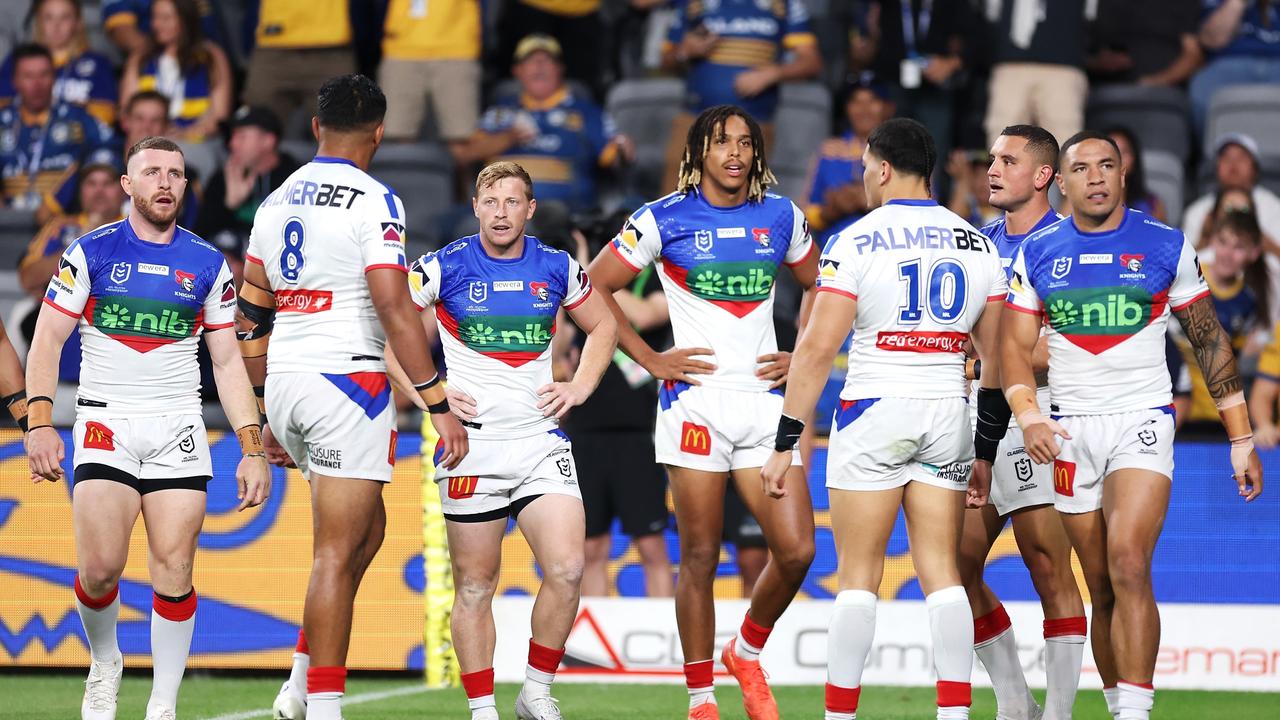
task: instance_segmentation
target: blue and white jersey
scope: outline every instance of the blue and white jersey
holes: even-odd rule
[[[965,344],[988,302],[1002,300],[1007,294],[1007,280],[994,245],[961,217],[931,200],[891,200],[838,233],[828,243],[819,262],[818,291],[836,293],[858,301],[845,385],[840,397],[845,400],[893,397],[936,399],[965,396]]]
[[[62,255],[57,273],[51,279],[44,303],[79,320],[82,348],[78,409],[80,417],[97,418],[140,417],[200,413],[200,375],[196,355],[200,332],[232,327],[237,297],[233,280],[221,251],[179,226],[170,244],[155,244],[140,239],[126,219],[97,228],[73,242]]]
[[[757,357],[778,351],[773,323],[773,288],[780,264],[800,265],[814,248],[803,212],[785,197],[767,193],[762,202],[726,207],[712,206],[697,189],[686,194],[675,193],[643,206],[631,216],[609,246],[624,264],[636,272],[657,261],[662,285],[668,301],[676,348],[704,347],[712,349],[714,356],[701,358],[717,366],[712,374],[698,376],[705,386],[732,390],[767,391],[770,382],[756,377]]]
[[[1193,249],[1182,232],[1130,208],[1117,229],[1100,233],[1081,232],[1070,217],[1026,238],[1014,262],[1007,308],[1033,314],[1046,320],[1050,357],[1049,384],[1054,411],[1064,415],[1119,413],[1165,406],[1171,403],[1171,385],[1165,362],[1165,336],[1170,310],[1178,310],[1209,294]]]
[[[412,298],[421,311],[433,306],[446,359],[449,385],[470,395],[477,403],[476,427],[468,430],[470,437],[484,439],[516,438],[544,433],[559,426],[538,407],[538,389],[552,382],[551,342],[556,330],[557,310],[577,308],[591,294],[591,284],[584,270],[569,254],[542,244],[536,238],[525,236],[523,254],[517,259],[499,259],[488,256],[477,234],[451,242],[439,251],[421,256],[410,266],[409,281]]]
[[[264,266],[278,310],[268,350],[268,372],[313,372],[336,374],[385,371],[384,352],[385,336],[375,311],[364,273],[383,267],[407,272],[404,244],[405,216],[403,204],[395,193],[346,159],[317,157],[291,175],[258,206],[245,260]]]
[[[1007,277],[1011,277],[1013,261],[1023,241],[1031,235],[1059,221],[1063,217],[1051,208],[1036,224],[1028,233],[1014,235],[1007,232],[1006,218],[1004,214],[981,228],[980,232],[991,241],[999,255]]]

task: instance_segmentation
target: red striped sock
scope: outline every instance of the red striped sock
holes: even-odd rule
[[[692,691],[704,689],[713,687],[713,660],[707,660],[685,663],[683,667],[687,688]]]
[[[491,667],[475,672],[462,674],[460,679],[468,699],[476,699],[494,695],[494,671]]]
[[[1049,619],[1045,619],[1043,623],[1043,634],[1046,639],[1067,636],[1087,636],[1087,619],[1083,616]]]
[[[172,622],[183,622],[189,619],[194,615],[197,605],[197,595],[193,589],[184,595],[177,597],[164,596],[153,592],[153,611],[163,618]]]
[[[118,596],[119,590],[118,584],[100,598],[92,598],[84,589],[77,574],[74,580],[74,591],[78,600],[87,607],[94,610],[101,610],[112,604]]]
[[[759,651],[763,649],[768,638],[772,631],[773,627],[764,627],[758,624],[752,619],[749,613],[744,615],[743,621],[740,627],[739,638],[758,654]]]
[[[345,693],[345,683],[347,675],[347,669],[342,666],[324,666],[320,667],[310,667],[307,672],[307,694],[318,693]]]
[[[839,687],[828,682],[825,686],[825,707],[828,712],[851,714],[856,713],[860,694],[860,687],[850,688]]]
[[[1004,607],[1002,603],[989,613],[974,620],[974,645],[980,645],[1002,634],[1011,628],[1011,621]]]
[[[937,681],[936,685],[937,701],[937,707],[971,706],[971,684],[966,682],[942,681]]]

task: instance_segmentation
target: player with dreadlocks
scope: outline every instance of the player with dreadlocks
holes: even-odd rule
[[[676,611],[690,698],[690,720],[718,720],[713,684],[714,620],[713,583],[719,559],[726,482],[730,477],[745,504],[761,525],[772,556],[756,585],[740,631],[724,648],[721,660],[742,686],[744,705],[751,720],[777,719],[778,710],[759,664],[759,655],[772,628],[799,589],[814,555],[814,527],[811,503],[798,453],[793,453],[786,492],[765,496],[759,470],[773,451],[773,419],[781,412],[781,386],[786,382],[791,354],[778,352],[772,323],[773,284],[780,265],[786,264],[806,292],[816,284],[817,256],[802,212],[788,199],[766,192],[775,181],[766,163],[760,126],[739,106],[721,105],[702,112],[689,131],[676,191],[637,210],[590,268],[591,278],[619,320],[619,347],[662,382],[655,433],[656,459],[667,467],[680,532],[681,562],[676,588]],[[655,261],[669,305],[675,347],[662,353],[649,346],[625,321],[612,293],[629,286],[637,272]]]

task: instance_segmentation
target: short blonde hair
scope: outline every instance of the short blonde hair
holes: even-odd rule
[[[477,197],[481,189],[491,187],[500,180],[508,178],[517,178],[523,181],[526,187],[526,199],[533,200],[533,182],[526,170],[518,163],[510,161],[496,161],[483,168],[477,176],[475,188]]]

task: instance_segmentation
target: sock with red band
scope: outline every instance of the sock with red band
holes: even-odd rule
[[[709,659],[701,661],[687,662],[683,666],[689,698],[689,705],[690,709],[705,703],[715,704],[713,672],[713,660]]]
[[[84,590],[77,575],[74,581],[74,587],[77,603],[77,610],[85,630],[92,658],[95,662],[114,663],[120,660],[121,655],[118,647],[117,626],[120,606],[118,584],[100,598],[92,598]]]
[[[735,642],[734,647],[736,656],[742,659],[750,661],[758,661],[761,652],[772,630],[772,626],[767,628],[759,625],[746,613]]]
[[[1070,720],[1077,692],[1087,632],[1087,619],[1083,616],[1044,620],[1044,631],[1047,688],[1045,707],[1045,720]]]
[[[289,679],[290,686],[298,695],[305,695],[307,687],[307,674],[310,663],[309,646],[306,639],[305,630],[300,628],[298,635],[298,640],[296,644]]]
[[[824,720],[856,720],[856,712],[860,694],[860,687],[848,688],[836,686],[828,682],[825,686],[825,711]]]
[[[494,695],[494,671],[491,667],[482,670],[461,675],[461,682],[468,699],[468,705],[473,712],[481,708],[496,707],[496,703]]]
[[[345,692],[346,668],[341,666],[313,666],[307,670],[307,720],[341,720],[341,699]]]
[[[1115,717],[1118,713],[1117,701],[1119,692],[1117,686],[1112,686],[1108,687],[1104,686],[1102,691],[1109,714]]]
[[[875,635],[877,594],[864,590],[842,590],[836,597],[829,622],[827,650],[828,659],[826,720],[851,720],[855,716],[862,674]]]
[[[1155,691],[1151,683],[1129,683],[1121,680],[1117,685],[1117,700],[1116,704],[1118,712],[1116,716],[1118,720],[1148,720],[1154,704]]]
[[[937,679],[938,699],[937,719],[956,720],[968,718],[971,693],[970,680],[974,639],[974,627],[969,603],[963,587],[958,585],[940,589],[927,595],[925,599],[930,621],[934,667]]]
[[[550,687],[555,678],[556,672],[565,652],[563,648],[556,650],[538,644],[531,639],[529,642],[528,659],[526,670],[526,679],[522,691],[527,698],[540,697],[547,697],[550,693]]]
[[[1015,718],[1030,718],[1034,701],[1026,681],[1017,649],[1016,641],[1009,617],[1003,605],[998,605],[993,611],[974,620],[974,650],[990,678],[997,701],[998,715]]]
[[[936,720],[968,720],[971,701],[971,684],[967,682],[957,682],[940,680],[936,682],[937,704]]]
[[[184,595],[173,597],[153,593],[153,610],[151,618],[151,640],[153,671],[153,686],[148,708],[157,707],[176,709],[177,696],[189,655],[194,627],[194,617],[197,605],[197,596],[193,588]]]

